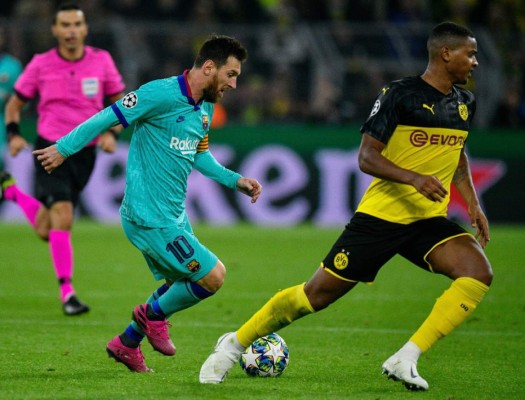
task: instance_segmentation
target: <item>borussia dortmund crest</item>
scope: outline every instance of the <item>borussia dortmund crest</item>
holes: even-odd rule
[[[465,121],[468,119],[468,109],[466,105],[467,104],[461,103],[458,106],[458,111],[461,118]]]
[[[346,268],[348,265],[348,254],[350,253],[345,253],[343,249],[343,252],[338,252],[334,258],[334,265],[338,270],[342,270]]]

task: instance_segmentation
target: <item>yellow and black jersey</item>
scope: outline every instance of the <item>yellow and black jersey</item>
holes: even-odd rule
[[[476,106],[473,94],[467,90],[454,86],[450,95],[444,95],[419,77],[408,77],[391,83],[383,88],[377,98],[369,116],[361,128],[361,133],[368,134],[386,144],[382,155],[400,167],[423,174],[436,176],[450,193],[450,186],[457,167],[460,154],[465,144]],[[406,224],[422,219],[438,216],[446,216],[449,196],[442,203],[432,202],[417,192],[413,186],[375,178],[369,186],[356,211],[366,213],[391,222]]]

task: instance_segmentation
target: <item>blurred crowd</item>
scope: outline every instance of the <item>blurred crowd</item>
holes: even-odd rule
[[[261,0],[78,0],[78,4],[84,9],[89,23],[109,24],[116,19],[162,23],[178,22],[200,27],[203,35],[219,24],[241,24],[255,27],[271,25],[275,29],[263,31],[265,38],[258,40],[246,35],[248,50],[257,49],[258,57],[247,66],[245,81],[241,81],[235,95],[230,97],[225,105],[231,120],[243,123],[282,122],[361,123],[368,113],[374,98],[383,84],[404,74],[385,74],[383,69],[368,65],[355,66],[355,55],[359,50],[345,24],[388,23],[398,26],[412,24],[430,26],[445,19],[468,25],[476,34],[476,26],[487,30],[496,45],[504,78],[495,110],[490,119],[490,126],[509,128],[525,128],[525,0]],[[142,46],[143,61],[137,61],[139,70],[138,81],[179,73],[193,57],[194,38],[189,46],[182,46],[180,41],[163,42],[154,32],[141,32],[150,36],[148,41],[141,40],[136,33],[131,45]],[[296,27],[304,23],[314,26],[330,26],[333,32],[331,38],[344,58],[343,82],[335,82],[330,79],[330,60],[326,60],[327,71],[316,71],[318,77],[312,81],[312,60],[304,57],[306,41],[298,39]],[[10,20],[50,22],[58,1],[50,0],[1,0],[0,16]],[[427,58],[424,39],[414,37],[409,49],[414,57]],[[109,37],[100,37],[92,44],[107,48],[112,45]],[[16,49],[7,47],[26,63],[31,54],[17,54]],[[44,51],[49,41],[36,46],[35,51]],[[354,58],[345,59],[345,54],[353,54]],[[411,73],[422,72],[420,66]]]

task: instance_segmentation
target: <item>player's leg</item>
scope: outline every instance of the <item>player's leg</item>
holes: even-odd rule
[[[132,321],[125,330],[125,331],[108,342],[106,349],[108,356],[112,358],[117,362],[123,363],[131,372],[153,372],[147,366],[140,348],[140,344],[144,338],[145,334],[135,321]],[[156,300],[169,289],[172,282],[167,280],[167,281],[154,291],[147,300],[147,303],[151,303]]]
[[[247,347],[256,339],[281,329],[307,314],[322,310],[341,297],[357,284],[357,282],[344,281],[328,272],[323,268],[319,268],[308,282],[282,290],[275,295],[257,312],[237,330],[236,336],[240,345],[243,349]]]
[[[175,348],[168,334],[169,323],[168,318],[175,313],[194,305],[214,294],[223,284],[225,273],[225,267],[212,252],[199,242],[194,235],[186,217],[185,222],[173,227],[161,229],[142,229],[129,221],[123,220],[122,225],[127,236],[134,245],[143,252],[149,267],[156,279],[166,278],[169,282],[156,290],[146,303],[136,306],[133,312],[133,320],[120,336],[121,342],[127,346],[134,348],[138,347],[145,335],[154,349],[166,355],[175,355]]]
[[[453,280],[451,285],[437,300],[430,314],[411,339],[424,353],[441,338],[449,334],[470,316],[486,294],[492,281],[492,272],[490,264],[481,247],[471,235],[463,235],[450,240],[437,247],[429,255],[429,261],[434,271],[447,276]]]
[[[15,180],[7,172],[0,172],[0,179],[2,186],[2,198],[17,203],[39,237],[44,240],[49,241],[50,252],[60,290],[60,297],[63,304],[63,308],[66,315],[78,315],[90,309],[77,299],[71,282],[73,270],[73,258],[70,234],[73,215],[72,203],[63,201],[52,204],[49,209],[37,199],[22,191],[16,184]],[[46,188],[46,194],[55,186],[44,177],[45,181],[39,185]]]
[[[406,344],[383,364],[383,372],[403,381],[408,388],[414,390],[428,390],[428,383],[420,378],[416,369],[417,362],[421,354],[427,351],[441,338],[449,334],[458,326],[469,317],[485,295],[492,280],[492,273],[490,265],[480,246],[472,236],[452,227],[450,233],[445,233],[451,228],[438,226],[433,229],[434,234],[443,236],[440,240],[432,239],[435,243],[423,257],[428,263],[430,268],[433,272],[445,275],[453,279],[451,286],[437,299],[431,313]],[[417,264],[423,266],[417,259],[414,252],[411,259]],[[416,375],[415,380],[409,378]]]
[[[395,240],[399,235],[392,233],[386,233],[392,236],[392,240],[386,240],[387,245],[377,245],[377,238],[384,234],[387,229],[381,221],[362,214],[356,214],[332,247],[319,268],[308,282],[280,291],[235,332],[228,333],[220,337],[213,352],[200,368],[200,383],[220,383],[225,379],[228,372],[240,357],[242,351],[256,339],[269,333],[275,332],[296,320],[308,314],[324,309],[351,290],[359,282],[372,282],[382,265],[395,254]]]
[[[65,315],[76,315],[89,311],[88,307],[77,299],[71,282],[73,270],[73,264],[71,242],[71,222],[73,214],[71,202],[57,202],[48,206],[20,189],[13,178],[6,172],[1,172],[0,177],[2,188],[2,198],[17,203],[39,237],[49,242],[51,256],[60,289],[60,296]],[[49,195],[50,191],[54,191],[55,186],[44,176],[44,182],[39,182],[38,187],[45,188],[39,195],[49,198],[57,198]],[[44,174],[40,171],[36,175],[37,180],[41,179]]]
[[[165,355],[171,356],[175,354],[175,348],[169,336],[168,331],[169,324],[168,319],[175,313],[195,305],[201,301],[213,295],[221,287],[224,280],[225,269],[222,263],[218,259],[215,265],[209,273],[204,277],[196,282],[191,281],[189,278],[182,278],[174,281],[164,293],[150,303],[141,304],[135,307],[133,314],[132,328],[139,334],[143,334],[147,336],[148,340],[154,349]]]
[[[71,240],[71,232],[73,217],[73,204],[69,201],[58,201],[51,205],[49,211],[50,220],[49,241],[49,245],[52,261],[55,271],[56,277],[59,283],[60,297],[64,305],[75,293],[72,283],[73,267],[73,252]],[[64,312],[68,314],[65,307]]]
[[[204,363],[201,369],[199,378],[201,383],[219,383],[223,381],[229,371],[238,361],[243,351],[256,339],[286,327],[294,321],[302,317],[325,308],[353,288],[357,283],[342,280],[329,273],[324,268],[319,268],[310,280],[305,284],[296,285],[280,291],[275,295],[243,324],[237,331],[228,333],[220,337],[213,353]]]
[[[72,237],[72,229],[74,221],[74,211],[81,192],[88,182],[94,168],[96,156],[96,150],[92,147],[86,147],[66,160],[53,174],[48,174],[41,166],[38,160],[34,159],[35,167],[35,195],[49,209],[49,247],[56,276],[59,283],[60,297],[63,304],[63,312],[69,316],[79,315],[89,311],[89,307],[78,299],[73,284],[74,263]],[[35,142],[35,148],[46,147],[53,144],[39,137]]]

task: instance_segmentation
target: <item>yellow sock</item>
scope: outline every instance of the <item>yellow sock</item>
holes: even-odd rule
[[[236,335],[241,345],[247,347],[256,339],[278,330],[288,325],[295,320],[314,311],[304,291],[304,283],[299,285],[280,291],[275,295],[245,323],[237,330]]]
[[[428,350],[439,339],[447,335],[469,317],[476,307],[481,301],[489,287],[481,282],[472,278],[463,277],[455,280],[451,285],[437,300],[430,314],[420,327],[409,340],[413,342],[424,352]]]

